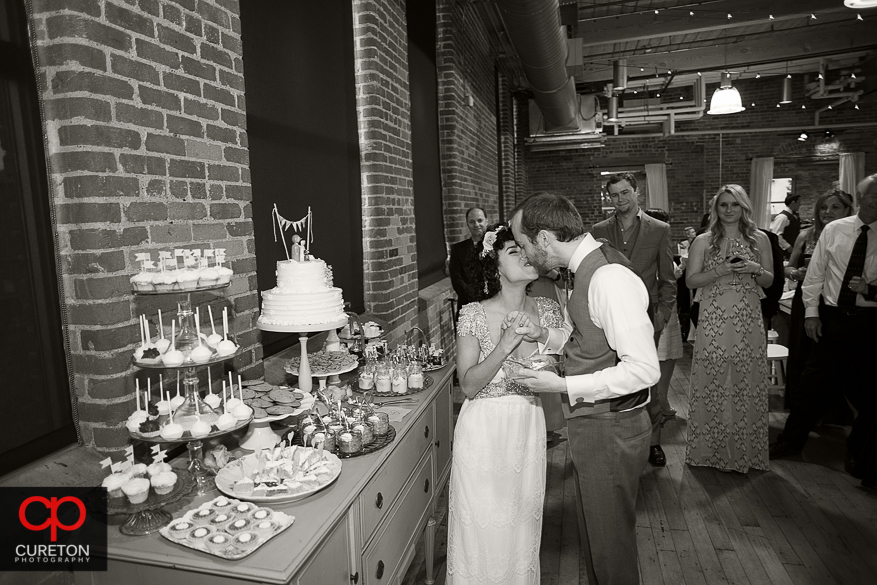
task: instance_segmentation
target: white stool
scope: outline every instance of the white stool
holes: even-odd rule
[[[778,337],[778,332],[772,329],[770,329],[767,333],[767,341],[769,344],[773,344],[777,343]]]
[[[781,394],[785,390],[785,366],[789,353],[786,347],[776,343],[769,343],[767,346],[767,359],[770,365],[769,380],[769,390],[778,390]]]

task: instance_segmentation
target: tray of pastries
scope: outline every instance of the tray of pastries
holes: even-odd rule
[[[345,351],[320,351],[308,355],[308,361],[311,371],[311,376],[325,376],[341,374],[355,369],[358,365],[358,357]],[[301,358],[298,355],[290,360],[285,369],[289,373],[298,376],[301,363]]]
[[[235,560],[243,558],[251,554],[273,537],[287,529],[296,518],[284,513],[233,498],[220,496],[194,509],[188,510],[180,517],[176,518],[159,531],[162,536],[174,543],[226,559]]]

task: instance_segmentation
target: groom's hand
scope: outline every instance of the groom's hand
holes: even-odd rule
[[[524,311],[513,311],[507,314],[501,326],[503,330],[513,323],[517,323],[517,333],[524,335],[524,341],[531,342],[538,342],[541,338],[546,336],[543,327],[538,323],[534,323]]]
[[[518,382],[534,392],[547,393],[563,393],[567,392],[566,383],[565,379],[550,371],[539,371],[528,369],[521,369],[514,379]]]

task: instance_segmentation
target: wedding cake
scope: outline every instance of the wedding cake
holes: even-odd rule
[[[277,286],[270,290],[262,292],[262,311],[258,321],[260,325],[279,327],[311,326],[338,322],[346,320],[341,288],[334,288],[331,269],[323,260],[310,257],[302,262],[294,259],[277,262]]]

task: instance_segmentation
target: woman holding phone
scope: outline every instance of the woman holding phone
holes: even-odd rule
[[[760,304],[764,291],[773,281],[771,248],[767,236],[760,232],[751,217],[752,207],[745,190],[737,184],[721,186],[711,203],[709,230],[695,239],[691,246],[686,281],[689,288],[698,289],[695,300],[700,302],[700,313],[692,363],[686,463],[745,473],[750,469],[768,470],[768,395],[766,341]]]

